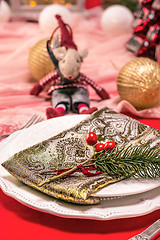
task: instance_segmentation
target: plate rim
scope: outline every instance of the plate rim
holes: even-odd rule
[[[147,211],[142,211],[140,214],[140,210],[138,213],[133,211],[132,214],[130,211],[127,213],[122,214],[122,216],[116,215],[116,213],[111,213],[107,216],[104,215],[99,213],[98,212],[93,210],[92,214],[85,211],[85,215],[84,212],[76,214],[70,214],[68,209],[69,212],[66,212],[62,211],[61,206],[57,210],[54,203],[57,202],[61,204],[59,206],[64,202],[58,199],[55,199],[52,204],[53,209],[44,209],[40,207],[38,207],[36,202],[35,202],[31,204],[29,203],[34,202],[26,198],[28,196],[24,196],[19,193],[18,194],[19,197],[16,196],[17,192],[15,192],[9,185],[7,181],[7,184],[5,180],[0,174],[0,186],[3,192],[7,195],[15,199],[26,206],[33,208],[40,211],[47,212],[54,215],[63,217],[74,218],[92,219],[101,220],[120,218],[125,216],[126,217],[136,216],[149,213],[150,212],[154,210],[159,209],[160,206],[156,206],[156,204],[152,204],[152,207],[147,207]],[[0,143],[0,150],[7,145],[8,142],[10,142],[14,141],[15,137],[19,135],[20,132],[25,130],[21,130],[14,133],[6,139]],[[10,175],[1,165],[0,167],[1,168],[3,168],[10,177]],[[71,118],[71,115],[67,115],[69,116],[65,116],[65,118],[70,116]],[[148,191],[151,191],[156,189],[152,189]],[[135,195],[139,195],[139,194],[136,193]],[[1,164],[3,162],[1,161],[0,161]],[[37,124],[41,124],[43,123],[39,123]],[[68,203],[66,204],[70,204],[72,203]],[[140,193],[140,194],[144,194],[142,193]],[[94,208],[95,207],[91,208],[94,209]],[[51,120],[53,119],[48,119]],[[160,187],[159,185],[158,188]],[[145,200],[144,203],[146,202]]]

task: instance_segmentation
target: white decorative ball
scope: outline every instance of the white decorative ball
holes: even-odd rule
[[[11,16],[11,10],[7,2],[3,0],[1,1],[0,2],[0,22],[8,22],[10,20]]]
[[[72,15],[70,11],[64,6],[59,4],[52,4],[47,6],[41,11],[41,12],[39,16],[39,25],[41,30],[46,33],[51,34],[56,27],[58,26],[57,19],[55,17],[56,14],[61,15],[62,18],[64,22],[70,25],[71,25],[72,21]]]
[[[129,32],[131,32],[133,19],[134,19],[133,15],[129,8],[126,7],[121,5],[116,4],[109,7],[102,13],[101,20],[101,27],[103,31],[111,37],[116,36]]]

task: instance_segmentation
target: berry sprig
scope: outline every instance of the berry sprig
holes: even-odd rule
[[[52,170],[57,173],[57,175],[48,179],[45,180],[39,184],[39,187],[45,184],[55,180],[59,178],[64,177],[70,175],[75,172],[81,172],[85,175],[87,176],[91,176],[96,175],[101,173],[95,166],[95,157],[97,157],[101,152],[105,152],[111,150],[116,146],[115,142],[111,141],[109,141],[105,143],[97,143],[98,139],[98,135],[93,132],[90,132],[86,135],[85,140],[88,145],[95,147],[94,148],[94,152],[92,156],[82,163],[74,167],[69,169],[66,169]],[[92,173],[88,170],[98,170],[95,173]],[[40,173],[44,173],[46,172],[42,172]],[[91,162],[90,163],[90,164],[87,163]]]
[[[155,147],[151,148],[149,145],[135,146],[131,145],[127,147],[125,146],[120,148],[116,146],[115,142],[109,141],[105,143],[97,143],[98,139],[97,135],[93,132],[89,132],[86,137],[86,141],[88,145],[93,146],[94,152],[92,156],[80,164],[72,168],[68,169],[60,169],[62,173],[56,176],[47,179],[39,184],[39,188],[40,187],[45,184],[53,181],[61,177],[67,176],[75,172],[82,172],[83,174],[88,176],[101,173],[105,173],[109,176],[116,178],[120,180],[128,178],[132,176],[138,176],[142,178],[155,178],[160,177],[160,149]],[[92,170],[96,170],[96,173],[91,174],[88,170]]]
[[[96,152],[105,151],[112,150],[115,146],[116,148],[116,143],[112,141],[108,141],[105,143],[97,143],[98,139],[98,136],[93,132],[89,132],[86,136],[86,138],[85,138],[88,145],[94,146],[95,153]]]
[[[96,144],[98,140],[98,138],[97,134],[94,133],[94,132],[90,132],[86,135],[85,139],[87,144],[90,145],[91,145],[91,146]]]

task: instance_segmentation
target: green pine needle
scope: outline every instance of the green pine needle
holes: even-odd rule
[[[138,176],[142,178],[155,178],[160,177],[160,149],[155,148],[151,148],[148,146],[130,146],[126,148],[124,147],[120,149],[117,147],[110,151],[105,152],[101,152],[101,153],[95,160],[95,166],[97,169],[110,176],[113,176],[119,178],[123,177],[126,178],[133,176]]]

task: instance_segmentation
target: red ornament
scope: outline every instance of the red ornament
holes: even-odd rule
[[[93,1],[89,0],[86,0],[85,3],[85,8],[88,9],[92,9],[96,7],[98,7],[102,5],[102,1],[100,0],[91,0]]]
[[[156,47],[155,44],[146,40],[145,40],[142,45],[139,49],[137,53],[138,58],[139,57],[141,56],[145,57],[148,57],[154,60],[155,58],[155,51]]]
[[[109,141],[104,144],[104,149],[105,151],[110,150],[111,150],[116,146],[115,142],[111,141]]]
[[[136,19],[134,22],[133,26],[134,30],[133,31],[135,35],[143,38],[145,37],[147,32],[149,28],[149,25],[148,27],[147,22],[145,22],[141,19]]]
[[[154,0],[152,6],[152,8],[159,11],[160,9],[160,1],[158,0]]]
[[[127,42],[126,46],[129,51],[133,52],[136,56],[140,57],[145,57],[150,58],[154,60],[157,60],[157,46],[159,45],[160,41],[160,0],[138,0],[138,3],[136,11],[134,13],[134,17],[135,19],[132,25],[133,31],[133,37]]]
[[[102,151],[103,149],[104,151],[104,144],[102,143],[97,143],[95,147],[95,151],[98,152]]]
[[[143,7],[140,5],[138,5],[137,9],[133,14],[134,18],[136,19],[134,20],[138,19],[142,19],[146,17],[148,15],[149,11],[147,8]]]
[[[96,144],[98,139],[97,135],[93,132],[89,132],[86,136],[86,141],[88,145],[95,145]]]
[[[147,40],[153,43],[158,44],[160,43],[160,24],[156,24],[152,26],[151,26],[148,31],[146,36]]]

